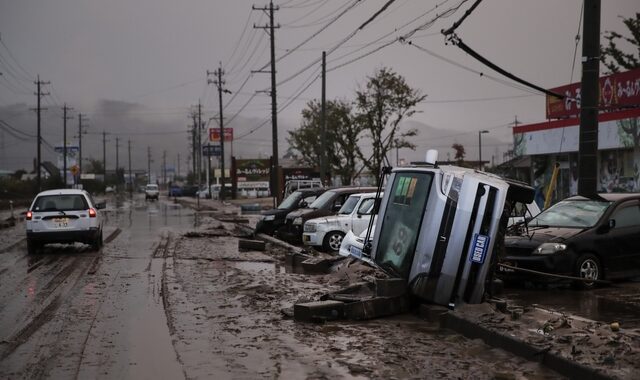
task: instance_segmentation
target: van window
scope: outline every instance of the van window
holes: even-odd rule
[[[422,219],[428,199],[430,189],[433,179],[433,173],[418,172],[416,173],[400,173],[395,177],[385,212],[376,255],[376,262],[383,267],[390,269],[402,277],[407,278],[410,270],[414,255]]]

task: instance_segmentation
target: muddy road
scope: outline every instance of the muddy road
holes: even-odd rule
[[[131,201],[110,202],[105,215],[110,237],[100,252],[92,252],[85,246],[49,246],[41,253],[29,256],[24,242],[0,252],[0,378],[144,378],[167,379],[194,378],[479,378],[520,378],[535,379],[560,378],[557,374],[539,365],[486,345],[479,340],[470,340],[426,322],[412,314],[363,322],[296,323],[281,312],[301,300],[315,300],[320,295],[369,274],[364,267],[345,268],[328,275],[298,274],[284,265],[285,249],[270,245],[264,252],[238,250],[238,240],[244,233],[229,221],[229,210],[197,213],[166,200],[147,202],[138,196]]]

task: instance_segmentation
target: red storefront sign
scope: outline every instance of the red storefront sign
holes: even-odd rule
[[[220,128],[209,128],[209,140],[212,142],[219,142],[220,140]],[[233,139],[233,128],[224,128],[224,141],[232,141]]]
[[[609,112],[625,108],[640,107],[640,69],[635,69],[630,71],[614,74],[600,78],[599,85],[600,90],[599,105],[601,112]],[[581,83],[575,83],[571,84],[550,89],[549,91],[564,95],[565,99],[561,99],[548,95],[546,97],[546,115],[548,119],[574,117],[579,116],[580,110],[580,103]]]

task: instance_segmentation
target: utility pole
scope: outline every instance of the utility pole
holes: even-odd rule
[[[220,146],[221,150],[220,155],[221,177],[219,199],[224,201],[225,179],[225,171],[224,134],[224,128],[223,105],[222,94],[225,93],[232,94],[229,90],[224,88],[225,83],[222,78],[224,74],[222,68],[222,64],[220,61],[219,66],[216,72],[211,72],[207,71],[207,75],[216,74],[217,78],[216,80],[208,80],[209,84],[213,83],[217,86],[219,98],[219,115],[220,137]],[[209,164],[210,166],[210,157],[208,157]],[[210,187],[210,183],[206,184]]]
[[[176,173],[176,177],[180,177],[180,155],[178,152],[177,156],[177,160]]]
[[[67,121],[73,118],[67,116],[67,112],[73,108],[67,107],[66,102],[63,107],[63,171],[64,183],[65,189],[67,186]]]
[[[106,170],[106,133],[103,129],[103,134],[102,132],[103,138],[103,182],[106,186],[107,177]]]
[[[131,140],[128,140],[128,165],[129,179],[130,187],[129,185],[129,190],[130,196],[132,195],[133,187],[134,183],[132,175],[131,162]]]
[[[198,131],[197,135],[198,145],[198,189],[201,190],[202,180],[201,176],[202,172],[202,133],[202,107],[199,99],[198,108],[197,131]],[[199,195],[198,197],[198,209],[199,207]]]
[[[148,178],[147,182],[148,184],[152,183],[151,180],[151,161],[152,163],[151,154],[151,149],[149,145],[148,147],[147,158],[148,170],[147,174]]]
[[[326,122],[327,122],[326,111],[326,53],[324,50],[322,53],[322,73],[321,96],[321,141],[322,147],[327,147],[327,135],[326,131],[327,127]],[[322,149],[321,157],[320,177],[322,182],[324,186],[329,186],[325,182],[327,175],[327,149]]]
[[[192,172],[195,177],[196,173],[196,169],[197,163],[196,157],[197,145],[196,133],[197,127],[196,114],[192,112],[191,117],[193,121],[192,132]]]
[[[163,183],[166,188],[167,181],[166,180],[166,151],[167,150],[163,151]]]
[[[85,132],[82,127],[86,128],[86,126],[83,126],[82,121],[83,123],[83,117],[81,113],[78,113],[78,122],[79,122],[78,126],[79,156],[78,161],[79,175],[83,174],[82,167],[82,136]]]
[[[279,10],[279,6],[274,7],[273,2],[271,0],[268,7],[258,8],[254,6],[251,9],[256,10],[269,11],[269,25],[261,26],[254,25],[254,28],[269,30],[270,42],[270,55],[271,60],[270,64],[271,82],[272,118],[272,165],[271,172],[273,188],[272,189],[275,194],[274,203],[279,203],[281,197],[278,170],[278,137],[277,114],[277,104],[275,54],[275,36],[274,29],[279,28],[279,25],[274,25],[274,11]]]
[[[41,108],[41,97],[44,96],[49,95],[49,93],[42,93],[41,86],[50,84],[50,82],[41,81],[38,75],[35,83],[37,87],[37,91],[35,94],[37,98],[37,106],[36,110],[37,114],[37,165],[36,169],[37,183],[38,191],[42,191],[41,176],[41,140],[42,142],[41,133],[41,111],[46,109]]]
[[[119,167],[119,137],[117,137],[115,138],[116,144],[116,155],[115,160],[116,158],[116,168],[115,172],[116,176],[116,189],[119,182],[119,173],[118,175]]]
[[[587,197],[593,197],[597,195],[597,169],[597,160],[598,138],[599,77],[600,51],[600,34],[601,0],[584,0],[583,38],[582,55],[581,107],[580,115],[579,152],[578,185],[578,194]]]

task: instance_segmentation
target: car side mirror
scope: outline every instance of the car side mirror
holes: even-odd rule
[[[95,204],[95,208],[99,210],[101,209],[105,209],[106,207],[106,201],[102,201],[104,202],[100,202]]]
[[[608,232],[615,227],[616,224],[615,219],[609,219],[607,223],[606,224],[602,224],[597,230],[597,233],[606,233]]]
[[[611,219],[608,221],[608,225],[609,229],[611,229],[615,228],[616,224],[616,223],[615,219]]]
[[[301,201],[299,205],[301,209],[302,208],[306,208],[308,205],[309,204],[305,201]]]

